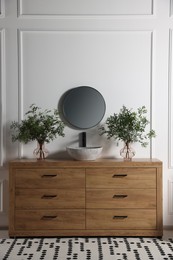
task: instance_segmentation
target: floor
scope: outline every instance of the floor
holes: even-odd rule
[[[8,231],[0,231],[0,259],[3,260],[51,260],[70,260],[74,259],[79,260],[173,260],[173,230],[165,230],[162,239],[156,238],[144,238],[140,237],[138,238],[130,237],[132,238],[120,237],[106,237],[84,238],[80,237],[70,238],[28,238],[8,239]]]

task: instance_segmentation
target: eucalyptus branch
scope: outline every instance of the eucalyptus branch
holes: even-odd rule
[[[40,143],[49,142],[56,138],[58,136],[64,136],[64,129],[65,125],[64,124],[61,120],[57,109],[54,109],[53,113],[51,113],[51,110],[47,110],[41,111],[41,108],[38,107],[34,104],[32,104],[29,111],[25,113],[25,117],[27,117],[27,118],[23,120],[19,123],[20,122],[13,121],[10,127],[12,131],[12,141],[14,142],[18,140],[18,141],[22,142],[27,143],[31,141],[36,140]]]
[[[113,138],[117,140],[121,140],[125,142],[126,144],[129,143],[140,142],[141,146],[146,147],[148,144],[147,140],[152,138],[156,136],[154,131],[152,128],[147,134],[145,131],[146,126],[150,123],[149,122],[146,117],[147,110],[145,106],[141,106],[143,107],[137,109],[137,112],[132,111],[132,109],[127,109],[124,105],[120,110],[119,114],[114,114],[108,117],[106,121],[106,125],[100,127],[100,133],[101,135],[106,134],[108,139]]]

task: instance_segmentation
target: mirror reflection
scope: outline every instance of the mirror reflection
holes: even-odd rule
[[[93,88],[88,86],[82,86],[71,89],[64,94],[63,97],[61,104],[61,109],[64,121],[69,125],[75,128],[80,129],[86,129],[91,128],[97,125],[102,119],[105,113],[106,108],[105,101],[103,97],[100,92]]]

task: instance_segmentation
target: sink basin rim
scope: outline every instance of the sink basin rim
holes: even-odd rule
[[[81,147],[70,146],[66,147],[66,149],[68,153],[70,156],[71,157],[76,160],[96,160],[100,155],[102,151],[103,147],[101,146],[93,146]]]

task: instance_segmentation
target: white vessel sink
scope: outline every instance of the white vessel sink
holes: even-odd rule
[[[98,146],[100,147],[68,147],[66,148],[68,153],[73,159],[78,160],[95,160],[100,156],[102,151],[102,147]]]

